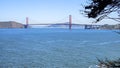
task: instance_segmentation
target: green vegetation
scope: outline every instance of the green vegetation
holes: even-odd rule
[[[96,23],[100,21],[106,17],[110,19],[112,19],[116,21],[120,22],[120,0],[90,0],[91,3],[88,3],[90,4],[85,6],[85,11],[84,11],[88,18],[92,18],[96,19],[95,23]],[[120,68],[120,58],[116,60],[111,60],[107,59],[103,60],[98,59],[98,60],[99,64],[98,62],[99,68]],[[111,29],[115,28],[119,29],[120,28],[119,25],[115,26],[111,25],[105,25],[101,27],[104,29],[109,29],[107,28]],[[111,17],[108,15],[114,12],[118,14],[118,16],[117,17],[119,18],[112,17]]]
[[[120,0],[90,0],[91,3],[89,5],[85,6],[85,14],[86,14],[88,18],[95,18],[96,19],[96,23],[97,22],[105,18],[106,17],[110,19],[112,19],[116,21],[120,22]],[[108,15],[114,12],[118,14],[118,18],[113,18]]]
[[[120,68],[120,58],[116,60],[110,60],[106,58],[107,59],[103,60],[97,59],[99,63],[98,64],[100,68]]]

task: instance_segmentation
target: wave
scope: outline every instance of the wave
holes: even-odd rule
[[[120,43],[120,41],[111,41],[107,42],[102,42],[94,44],[92,45],[104,45],[113,44]]]
[[[87,68],[99,68],[101,66],[97,65],[91,65]]]

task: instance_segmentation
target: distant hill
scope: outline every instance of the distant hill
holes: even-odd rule
[[[67,22],[65,23],[58,23],[49,25],[48,27],[67,27],[69,23]]]
[[[58,23],[49,25],[48,27],[69,27],[69,22],[64,22],[66,23]],[[81,25],[79,24],[74,24],[73,22],[72,27],[81,27]]]
[[[13,21],[2,21],[4,22],[0,22],[0,28],[24,28],[24,25],[20,23]]]
[[[58,23],[49,25],[48,27],[55,27],[64,28],[68,28],[69,26],[69,22],[64,22],[66,23]],[[73,22],[72,27],[73,28],[83,28],[81,29],[85,28],[79,24],[74,24]]]

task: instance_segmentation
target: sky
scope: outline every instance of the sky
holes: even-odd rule
[[[33,24],[50,23],[62,23],[70,21],[68,19],[69,15],[72,15],[72,21],[73,23],[84,24],[92,24],[90,23],[94,20],[92,19],[88,19],[88,18],[84,16],[86,15],[81,14],[80,10],[84,10],[84,8],[85,7],[81,6],[86,4],[88,0],[0,0],[0,21],[15,21],[19,22],[23,24],[25,24],[25,20],[27,16],[29,19],[29,24]],[[96,24],[116,24],[117,22],[110,20],[104,20],[98,23]]]

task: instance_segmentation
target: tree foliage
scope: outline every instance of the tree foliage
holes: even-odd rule
[[[120,58],[116,60],[110,60],[106,58],[107,59],[103,60],[98,59],[99,64],[100,68],[120,68]]]
[[[85,6],[85,10],[86,8],[85,13],[86,13],[88,18],[96,18],[97,19],[96,22],[100,21],[101,20],[106,17],[111,18],[109,19],[113,19],[117,21],[120,21],[120,19],[118,18],[114,18],[108,17],[109,14],[113,12],[117,12],[119,16],[120,14],[120,0],[90,0],[91,2],[89,5]]]

